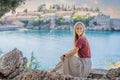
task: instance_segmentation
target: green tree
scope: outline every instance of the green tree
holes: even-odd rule
[[[60,18],[56,19],[55,20],[55,24],[58,25],[69,25],[71,23],[64,20],[66,19]]]
[[[52,9],[52,6],[50,5],[49,9]]]
[[[94,11],[92,7],[90,10],[90,11]]]
[[[0,0],[0,17],[4,16],[3,15],[11,10],[13,14],[14,12],[15,14],[15,9],[20,5],[23,3],[25,3],[25,0]]]
[[[21,21],[24,23],[24,27],[27,27],[29,21],[27,20],[23,20],[25,21]]]
[[[0,25],[2,23],[2,19],[0,17]]]
[[[67,11],[71,11],[72,10],[70,6],[68,5]]]
[[[33,26],[37,26],[44,25],[50,23],[51,20],[50,19],[44,20],[39,18],[39,17],[35,19],[34,19],[32,24]]]
[[[27,13],[28,11],[26,8],[23,12]]]
[[[47,4],[42,4],[38,7],[37,11],[42,11],[43,9],[46,5]]]
[[[75,15],[72,17],[73,21],[73,26],[76,22],[80,22],[78,21],[82,22],[87,26],[89,26],[90,16],[91,15]]]
[[[65,6],[64,11],[67,11],[67,8]]]
[[[58,4],[54,4],[53,7],[53,9],[55,9],[59,10],[60,9],[60,5]]]
[[[62,10],[64,10],[64,4],[62,4]]]
[[[94,25],[98,25],[97,24],[96,20],[95,22],[93,22]]]
[[[76,10],[76,7],[74,3],[73,10]]]
[[[50,10],[45,10],[44,13],[54,13],[56,11]]]
[[[98,7],[94,9],[94,11],[99,12],[100,10]]]

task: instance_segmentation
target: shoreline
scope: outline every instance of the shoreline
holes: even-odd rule
[[[8,31],[17,30],[22,28],[24,27],[13,25],[5,25],[1,26],[0,24],[0,31]]]
[[[24,28],[26,30],[52,30],[55,31],[53,30],[65,31],[63,30],[69,31],[73,31],[73,29],[39,29],[27,28],[16,26],[12,26],[12,25],[8,27],[0,27],[0,31],[10,31],[19,30],[23,30],[24,32]],[[86,31],[95,31],[104,32],[105,31],[105,32],[109,31],[114,32],[119,32],[120,30],[102,30],[100,29],[101,30],[97,29],[86,29]]]

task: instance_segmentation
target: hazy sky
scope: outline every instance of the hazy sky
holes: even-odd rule
[[[17,10],[18,11],[22,11],[26,8],[30,11],[36,10],[39,5],[45,3],[49,4],[48,5],[56,3],[60,4],[64,3],[65,4],[73,4],[80,5],[82,8],[82,6],[89,7],[94,7],[92,8],[97,7],[101,8],[100,9],[103,13],[111,16],[111,18],[120,18],[120,7],[119,3],[120,5],[120,0],[27,0],[25,5],[20,6]]]

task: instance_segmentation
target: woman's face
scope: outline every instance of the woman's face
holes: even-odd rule
[[[80,24],[79,23],[76,27],[75,31],[78,36],[82,36],[81,35],[83,32],[83,26]]]

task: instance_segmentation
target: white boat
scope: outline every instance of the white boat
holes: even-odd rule
[[[19,29],[20,32],[28,31],[28,29],[24,28]]]

